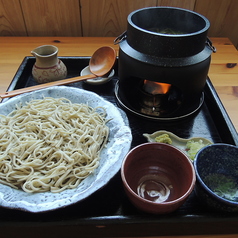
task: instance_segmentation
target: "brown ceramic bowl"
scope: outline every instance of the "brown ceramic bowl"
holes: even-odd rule
[[[121,170],[121,175],[126,193],[133,204],[139,209],[149,213],[160,214],[169,213],[174,211],[182,205],[193,190],[195,185],[196,177],[193,166],[188,157],[181,151],[175,147],[164,143],[145,143],[133,148],[126,156],[123,162]]]

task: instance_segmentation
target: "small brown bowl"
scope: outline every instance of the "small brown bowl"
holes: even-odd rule
[[[187,155],[175,147],[164,143],[145,143],[133,148],[126,156],[122,164],[121,175],[125,191],[132,203],[141,210],[150,213],[159,214],[170,213],[177,209],[183,204],[194,188],[196,179],[195,171],[191,162]]]

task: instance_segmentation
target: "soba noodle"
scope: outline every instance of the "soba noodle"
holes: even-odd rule
[[[22,189],[28,193],[49,191],[54,192],[60,192],[69,188],[74,188],[78,186],[82,180],[88,176],[98,167],[100,158],[100,151],[108,140],[109,129],[106,125],[106,113],[104,108],[92,108],[85,104],[73,104],[68,99],[45,97],[47,98],[29,101],[25,106],[18,106],[13,112],[6,116],[0,115],[0,183],[10,186],[17,189]]]

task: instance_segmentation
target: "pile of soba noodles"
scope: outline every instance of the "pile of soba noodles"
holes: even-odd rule
[[[25,106],[18,105],[16,109],[7,116],[0,115],[0,183],[10,186],[17,189],[21,189],[29,193],[50,191],[57,193],[69,188],[74,188],[78,186],[82,180],[88,176],[98,167],[100,159],[100,152],[106,143],[109,135],[109,128],[105,125],[107,124],[105,108],[92,108],[85,104],[75,104],[64,98],[57,98],[45,97],[47,98],[29,101]]]

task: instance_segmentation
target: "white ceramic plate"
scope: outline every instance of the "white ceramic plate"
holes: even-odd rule
[[[68,189],[59,193],[53,193],[49,192],[29,194],[21,190],[17,190],[6,185],[0,184],[0,205],[7,208],[18,209],[33,212],[40,212],[52,210],[67,206],[83,200],[107,184],[116,173],[120,170],[122,161],[124,157],[131,147],[132,136],[127,117],[126,117],[125,113],[111,103],[94,93],[76,88],[64,86],[57,86],[17,96],[8,100],[0,105],[0,113],[6,115],[15,109],[15,105],[19,103],[24,103],[32,100],[33,99],[39,99],[45,97],[55,97],[53,98],[63,97],[67,98],[74,103],[86,103],[92,107],[103,106],[107,112],[107,118],[114,118],[107,123],[110,129],[109,140],[106,147],[102,150],[100,164],[93,174],[92,174],[82,181],[78,187],[74,189]]]

